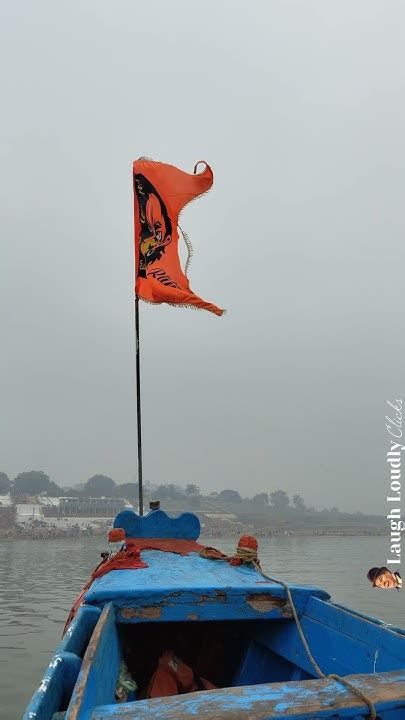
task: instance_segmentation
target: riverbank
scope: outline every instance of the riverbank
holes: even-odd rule
[[[20,528],[0,529],[0,541],[33,540],[31,541],[93,537],[104,537],[107,541],[108,531],[111,526],[99,527],[90,527],[71,526],[62,528],[55,527],[43,528]],[[249,533],[255,535],[259,541],[263,539],[278,539],[292,537],[304,538],[309,537],[313,538],[348,537],[383,536],[388,535],[388,531],[367,529],[363,530],[346,528],[313,529],[309,528],[300,528],[296,530],[281,530],[267,531],[249,528]],[[209,532],[202,532],[199,539],[206,541],[239,538],[242,532],[238,529],[237,531]]]
[[[63,527],[40,527],[24,528],[16,527],[5,529],[0,529],[0,540],[9,540],[13,541],[18,540],[42,540],[65,539],[85,537],[102,536],[106,537],[111,526],[105,527],[95,527],[89,526],[81,527],[77,525]]]

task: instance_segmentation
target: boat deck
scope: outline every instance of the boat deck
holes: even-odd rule
[[[133,570],[115,570],[96,580],[85,595],[85,603],[102,607],[111,601],[116,608],[118,621],[125,622],[140,620],[172,620],[229,619],[250,618],[291,617],[291,611],[285,596],[285,589],[281,586],[264,579],[261,573],[249,566],[234,567],[223,561],[206,559],[193,552],[185,556],[156,550],[144,550],[141,557],[149,567]],[[303,613],[310,595],[323,599],[329,599],[329,594],[319,588],[295,584],[289,586],[298,613]],[[185,605],[190,607],[185,614]]]

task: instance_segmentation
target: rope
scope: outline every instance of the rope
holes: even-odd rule
[[[368,707],[370,720],[376,720],[377,714],[374,704],[368,696],[360,689],[355,686],[349,681],[336,674],[325,675],[320,668],[312,654],[305,636],[292,596],[289,586],[284,581],[270,577],[262,570],[256,549],[238,546],[234,556],[228,556],[211,547],[205,547],[200,552],[201,556],[209,559],[224,560],[231,564],[250,563],[260,572],[263,577],[271,582],[281,585],[285,589],[289,604],[290,604],[294,620],[300,637],[308,658],[320,678],[330,678],[340,683],[345,686],[361,699]],[[231,563],[236,560],[237,562]]]
[[[242,560],[243,563],[250,563],[254,565],[259,571],[263,573],[261,569],[260,562],[258,557],[257,550],[245,547],[237,547],[236,553],[234,557]]]
[[[248,564],[252,564],[262,572],[259,559],[258,560],[257,550],[245,547],[237,547],[235,555],[229,556],[214,548],[207,546],[201,549],[199,555],[207,559],[228,561],[231,564],[240,564],[244,563]],[[239,562],[232,562],[237,561]]]

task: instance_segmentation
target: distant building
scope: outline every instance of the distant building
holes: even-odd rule
[[[126,507],[126,501],[121,498],[112,498],[64,497],[60,497],[59,502],[58,514],[60,517],[77,516],[88,517],[92,516],[105,517],[113,517]]]
[[[233,521],[238,520],[238,518],[235,514],[229,513],[223,513],[217,512],[219,513],[209,512],[203,511],[203,514],[207,517],[211,519],[223,521],[228,521],[232,522]]]
[[[39,521],[43,519],[43,513],[41,504],[34,503],[18,503],[15,505],[17,516],[16,521],[20,524],[29,524],[35,521]]]

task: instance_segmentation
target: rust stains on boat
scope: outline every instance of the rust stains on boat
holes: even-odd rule
[[[121,616],[125,619],[137,618],[150,619],[159,619],[162,614],[162,608],[158,606],[146,606],[135,608],[127,607],[121,609]]]
[[[219,590],[215,590],[215,595],[201,594],[199,595],[199,599],[197,600],[197,604],[202,605],[206,603],[226,603],[228,598],[227,597],[227,593]]]
[[[283,616],[290,618],[292,615],[291,607],[287,601],[274,596],[269,593],[263,593],[259,594],[251,594],[246,597],[246,602],[257,612],[264,613],[268,613],[274,610],[280,611]]]

